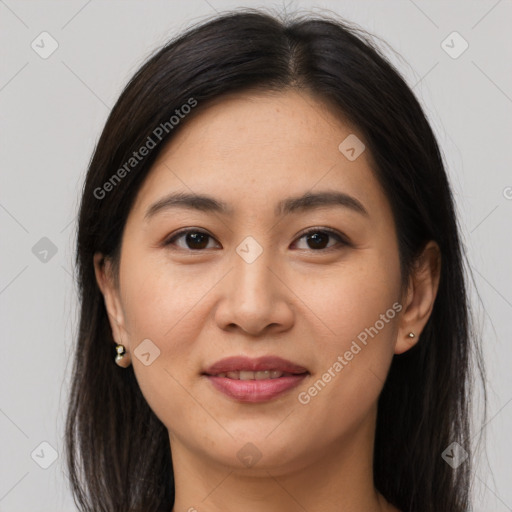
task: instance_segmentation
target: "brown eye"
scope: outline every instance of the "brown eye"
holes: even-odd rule
[[[320,229],[315,228],[303,233],[299,240],[305,238],[307,246],[306,249],[310,249],[316,251],[329,250],[336,246],[336,244],[328,246],[330,237],[338,241],[338,245],[342,246],[349,245],[345,238],[340,234],[332,230]]]
[[[185,246],[179,245],[177,246],[183,249],[200,250],[208,248],[208,239],[213,239],[210,235],[202,231],[190,229],[189,230],[185,230],[178,233],[173,236],[165,242],[164,246],[172,245],[176,245],[175,241],[180,239],[184,239]]]

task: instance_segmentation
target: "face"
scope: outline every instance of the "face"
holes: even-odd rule
[[[397,239],[390,206],[372,171],[369,149],[357,156],[363,136],[322,103],[305,93],[289,92],[233,95],[210,105],[187,123],[160,155],[137,196],[123,232],[118,289],[104,289],[115,339],[128,350],[140,388],[150,407],[168,429],[173,453],[189,453],[207,463],[243,467],[247,455],[259,458],[258,467],[284,471],[314,462],[337,447],[349,447],[355,440],[372,437],[377,400],[394,354],[404,350],[403,315],[406,308],[402,294]],[[214,201],[178,202],[165,199],[176,193],[208,196]]]

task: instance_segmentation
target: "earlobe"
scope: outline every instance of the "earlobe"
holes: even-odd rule
[[[396,356],[405,352],[411,348],[419,342],[419,337],[413,332],[411,331],[405,335],[399,333],[395,347],[394,352]]]
[[[421,341],[420,336],[432,312],[439,284],[441,268],[441,256],[439,246],[433,241],[429,241],[416,261],[410,276],[404,307],[400,322],[394,354],[404,353],[417,343]]]

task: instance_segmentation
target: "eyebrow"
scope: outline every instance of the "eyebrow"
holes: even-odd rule
[[[307,192],[301,196],[290,197],[280,201],[276,206],[274,214],[277,218],[294,213],[329,207],[343,207],[351,210],[364,216],[369,217],[368,212],[360,201],[354,197],[342,192],[328,191],[323,191],[315,193]],[[178,208],[208,212],[212,212],[231,216],[234,212],[233,208],[223,201],[204,194],[178,192],[172,193],[160,199],[149,207],[146,212],[144,218],[147,221],[158,213],[167,210],[174,208]]]

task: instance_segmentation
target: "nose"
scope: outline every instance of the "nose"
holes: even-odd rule
[[[287,285],[286,278],[275,259],[273,253],[270,249],[264,249],[254,260],[246,257],[243,251],[234,254],[232,260],[232,268],[224,280],[220,302],[216,310],[216,321],[219,327],[225,330],[234,331],[239,329],[245,333],[254,336],[260,336],[271,333],[275,334],[290,329],[293,324],[294,316],[292,305],[293,293]]]

